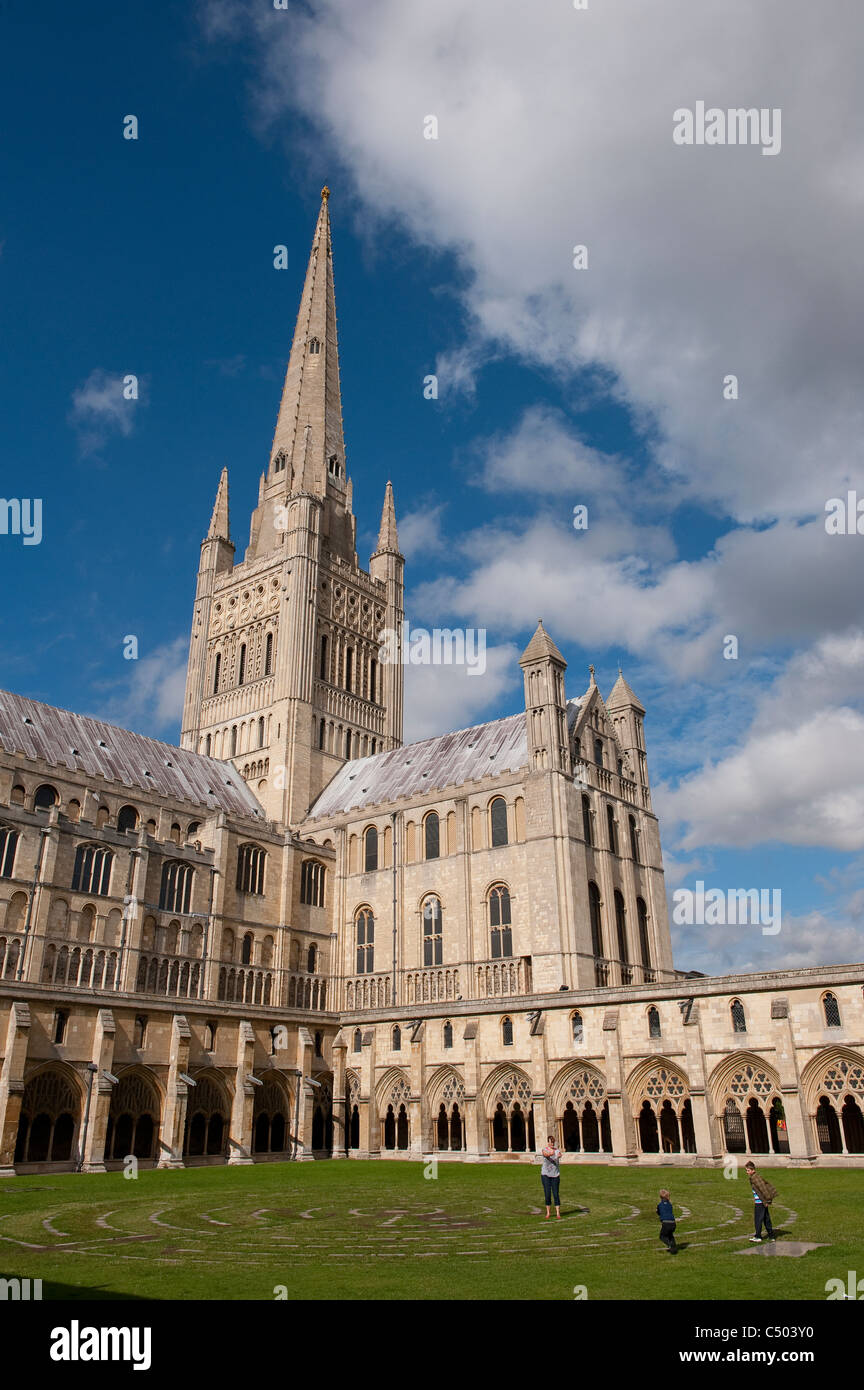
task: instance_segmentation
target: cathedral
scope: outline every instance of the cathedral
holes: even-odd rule
[[[381,632],[402,630],[404,572],[393,491],[386,487],[377,544],[365,570],[359,561],[343,435],[329,204],[324,188],[270,453],[242,559],[230,535],[228,471],[223,471],[198,563],[180,747],[0,691],[0,1174],[52,1172],[312,1159],[395,1158],[530,1162],[551,1132],[571,1163],[715,1164],[750,1153],[776,1164],[862,1165],[864,1151],[864,965],[711,977],[673,968],[659,825],[652,806],[643,705],[621,673],[605,699],[595,681],[567,695],[565,660],[540,620],[520,659],[525,703],[507,717],[405,746],[402,662],[382,659]]]

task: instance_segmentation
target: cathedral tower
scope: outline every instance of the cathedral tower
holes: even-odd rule
[[[392,487],[387,483],[378,544],[368,573],[360,568],[343,436],[328,189],[323,190],[267,471],[262,475],[245,558],[236,566],[229,536],[227,473],[224,469],[208,536],[202,545],[186,686],[181,746],[234,762],[272,819],[295,825],[345,760],[397,748],[402,740],[402,665],[379,665],[379,637],[384,628],[402,629],[404,560],[399,551]]]

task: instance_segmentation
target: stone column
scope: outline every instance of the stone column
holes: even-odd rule
[[[252,1164],[251,1149],[255,1083],[248,1078],[253,1074],[254,1061],[255,1033],[249,1021],[240,1021],[238,1030],[234,1093],[228,1139],[228,1165]]]
[[[618,1026],[618,1010],[614,1009],[604,1012],[602,1023],[602,1033],[605,1053],[604,1068],[606,1079],[613,1156],[620,1158],[635,1157],[637,1153],[636,1134],[628,1097],[624,1086]]]
[[[347,1098],[346,1063],[347,1044],[341,1028],[332,1043],[332,1072],[333,1076],[334,1136],[333,1158],[342,1158],[347,1156],[349,1148],[350,1128],[350,1108]]]
[[[479,1065],[477,1055],[477,1040],[478,1024],[476,1020],[469,1020],[465,1026],[463,1037],[465,1044],[465,1097],[463,1121],[465,1126],[466,1158],[470,1159],[488,1155],[489,1150],[488,1127],[482,1109],[482,1102],[479,1094],[480,1086]]]
[[[169,1071],[159,1137],[157,1168],[184,1168],[183,1148],[189,1088],[181,1076],[188,1072],[191,1031],[185,1016],[174,1014],[169,1059]]]
[[[24,1078],[31,1021],[29,1007],[25,1002],[12,1002],[9,1016],[0,1079],[0,1177],[15,1177],[14,1158],[21,1107],[25,1084]]]
[[[114,1084],[103,1073],[112,1069],[115,1038],[115,1023],[110,1009],[99,1009],[97,1016],[91,1052],[91,1059],[98,1069],[93,1078],[88,1127],[83,1158],[83,1172],[105,1172],[104,1152],[108,1121]]]

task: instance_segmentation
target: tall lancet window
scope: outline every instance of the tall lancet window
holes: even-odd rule
[[[316,355],[320,353],[321,349],[320,340],[316,337],[310,338],[309,347],[309,351],[310,355]]]
[[[267,634],[265,645],[264,676],[269,676],[272,672],[273,644],[273,632]]]
[[[214,664],[213,693],[218,693],[221,670],[221,653],[217,652],[215,656]]]
[[[247,649],[245,643],[240,646],[238,672],[238,685],[244,685],[246,669],[246,657]]]

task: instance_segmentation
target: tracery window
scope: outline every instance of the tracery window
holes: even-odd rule
[[[159,909],[173,913],[190,913],[194,871],[190,864],[179,861],[170,861],[163,865],[162,871]]]
[[[743,1033],[747,1031],[746,1026],[746,1017],[744,1007],[740,1000],[734,999],[730,1007],[730,1012],[733,1031],[737,1033]]]
[[[649,1038],[661,1038],[661,1024],[659,1012],[654,1006],[650,1006],[647,1013],[649,1029]]]
[[[320,907],[324,906],[326,868],[321,862],[309,859],[302,862],[301,869],[301,880],[300,899],[302,904]]]
[[[111,872],[113,864],[113,853],[106,849],[91,845],[81,845],[77,848],[74,864],[72,883],[72,890],[106,897],[109,892]]]
[[[423,934],[423,966],[432,966],[441,964],[443,960],[443,943],[442,910],[440,900],[434,895],[430,895],[424,900],[422,908]]]
[[[511,901],[509,889],[506,885],[500,884],[492,887],[489,892],[489,915],[491,938],[491,955],[493,959],[512,957]]]
[[[838,1001],[833,993],[829,992],[824,995],[822,999],[825,1023],[826,1027],[841,1027],[842,1025]]]
[[[370,907],[362,907],[356,912],[355,921],[356,968],[358,974],[374,972],[374,917]]]
[[[251,894],[262,895],[264,891],[264,882],[266,854],[262,848],[250,843],[240,846],[238,853],[238,861],[236,886],[238,891]]]
[[[0,878],[12,878],[15,858],[19,836],[18,832],[6,827],[0,826]]]

